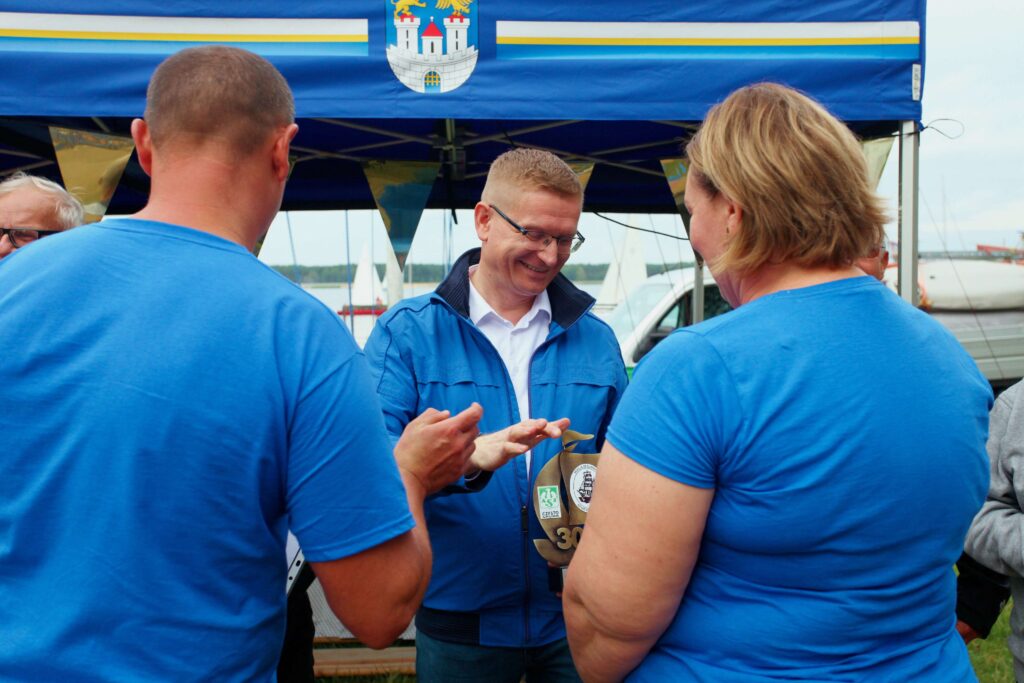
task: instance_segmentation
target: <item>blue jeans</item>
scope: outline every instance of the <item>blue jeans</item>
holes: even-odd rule
[[[562,639],[540,647],[515,648],[493,647],[444,642],[417,632],[416,637],[416,673],[418,683],[518,683],[525,677],[526,683],[579,683],[580,679],[573,663],[567,641]]]

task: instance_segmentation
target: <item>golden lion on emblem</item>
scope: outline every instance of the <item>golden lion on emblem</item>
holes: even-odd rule
[[[403,14],[412,15],[410,8],[414,6],[417,7],[427,7],[426,3],[421,0],[391,0],[391,2],[395,7],[394,17],[397,19]]]
[[[453,8],[453,14],[460,15],[464,15],[469,12],[470,6],[473,0],[437,0],[436,5],[436,9],[442,9]]]

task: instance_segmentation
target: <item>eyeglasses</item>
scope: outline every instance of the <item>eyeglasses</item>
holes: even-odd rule
[[[524,228],[510,218],[495,205],[489,206],[514,229],[526,238],[536,250],[545,249],[553,240],[556,244],[556,249],[559,254],[571,254],[576,252],[585,241],[584,236],[578,232],[571,237],[561,237],[557,238],[539,230],[529,230]]]
[[[10,243],[14,248],[18,248],[42,238],[60,232],[59,230],[42,230],[34,228],[20,227],[11,227],[9,228],[0,228],[0,238],[6,235]]]

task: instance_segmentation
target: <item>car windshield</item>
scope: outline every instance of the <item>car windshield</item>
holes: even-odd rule
[[[654,308],[672,289],[672,285],[667,282],[655,282],[642,284],[637,288],[607,316],[606,321],[612,328],[618,341],[622,343],[627,336],[634,330],[642,319],[651,312]]]

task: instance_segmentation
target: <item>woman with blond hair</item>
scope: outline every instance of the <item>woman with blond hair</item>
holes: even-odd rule
[[[685,195],[693,247],[706,259],[723,294],[737,310],[673,334],[642,361],[609,429],[583,540],[568,573],[564,610],[575,662],[587,681],[698,681],[760,683],[785,680],[842,681],[961,681],[974,679],[963,643],[954,629],[955,580],[952,570],[972,518],[984,499],[988,477],[985,444],[991,389],[951,334],[853,265],[882,239],[883,210],[869,187],[861,148],[849,130],[810,98],[783,86],[764,84],[742,88],[713,109],[686,149],[690,162]]]

